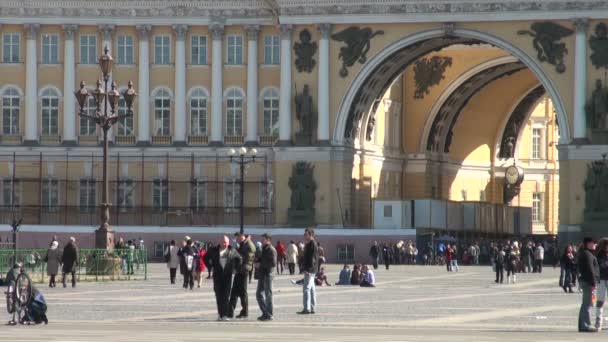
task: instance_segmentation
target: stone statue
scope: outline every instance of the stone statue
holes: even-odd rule
[[[296,55],[295,63],[296,69],[300,72],[305,72],[310,73],[317,63],[313,57],[317,50],[317,42],[311,42],[311,36],[310,32],[306,28],[300,32],[300,42],[296,42],[294,45],[294,51]]]
[[[589,40],[589,46],[592,51],[590,58],[593,65],[598,69],[602,67],[608,68],[608,29],[605,23],[598,23],[595,28],[595,35],[592,35]]]
[[[310,145],[312,142],[312,136],[315,126],[315,112],[312,97],[310,93],[308,85],[304,85],[302,92],[299,95],[296,89],[295,99],[296,117],[300,124],[300,131],[296,133],[296,145]]]
[[[342,31],[331,35],[331,38],[337,41],[343,42],[347,45],[340,48],[339,57],[343,63],[339,73],[342,78],[346,77],[349,73],[347,68],[353,66],[358,61],[363,65],[367,59],[366,55],[370,48],[370,40],[377,35],[384,34],[384,31],[380,30],[374,32],[371,28],[361,28],[357,26],[352,26]]]
[[[596,86],[592,94],[590,101],[586,104],[585,109],[587,117],[587,124],[589,128],[594,129],[608,129],[608,122],[607,118],[608,112],[608,89],[602,85],[602,81],[598,78],[596,81]]]
[[[291,225],[300,226],[305,226],[314,224],[315,218],[315,194],[317,185],[314,179],[314,166],[310,163],[299,161],[293,166],[292,175],[289,180],[289,187],[291,190],[290,208],[288,210],[288,220]]]
[[[605,160],[600,161],[595,161],[588,165],[587,177],[584,183],[585,195],[585,212],[597,212],[602,211],[603,205],[601,197],[603,189],[603,184],[602,175],[606,173],[602,170],[606,168]]]
[[[563,38],[572,35],[575,31],[550,21],[546,21],[544,22],[536,22],[531,25],[531,30],[523,30],[517,31],[518,35],[528,35],[534,38],[533,41],[533,46],[536,50],[539,61],[555,65],[557,73],[563,73],[566,69],[564,62],[564,55],[568,53],[565,43],[559,41]]]

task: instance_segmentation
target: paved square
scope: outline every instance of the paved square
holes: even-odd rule
[[[605,338],[604,334],[580,334],[575,331],[580,295],[564,293],[557,285],[558,270],[547,267],[542,274],[519,274],[517,284],[495,285],[490,267],[462,267],[459,273],[447,273],[443,267],[428,266],[394,266],[388,271],[382,269],[376,270],[377,288],[338,286],[317,288],[318,306],[316,315],[300,316],[295,313],[303,307],[301,287],[292,285],[289,279],[299,279],[285,275],[275,277],[275,321],[262,323],[254,320],[260,314],[255,297],[255,281],[249,286],[250,318],[246,321],[216,322],[217,315],[211,280],[205,280],[203,287],[192,291],[168,283],[168,271],[164,265],[154,264],[149,268],[151,275],[148,281],[89,283],[80,283],[76,289],[41,287],[49,305],[49,326],[0,326],[2,341],[100,341],[108,339],[112,341],[221,341],[304,341],[473,341],[578,341]],[[328,265],[328,277],[333,282],[337,281],[338,265]],[[6,313],[3,299],[0,309]]]

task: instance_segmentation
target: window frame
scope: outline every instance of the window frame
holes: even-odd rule
[[[154,35],[154,64],[159,65],[171,65],[171,36],[164,34]],[[158,40],[158,39],[160,39],[160,45]]]
[[[226,136],[243,136],[243,117],[245,94],[237,88],[229,88],[226,93],[225,106],[225,130]],[[237,121],[241,122],[237,125]],[[233,103],[231,106],[231,102]],[[237,106],[236,104],[240,104]]]
[[[264,36],[264,65],[280,65],[280,35],[273,35],[269,34]]]
[[[122,65],[134,65],[134,40],[132,35],[126,34],[121,34],[117,36],[117,64]],[[128,40],[130,40],[130,44],[128,44]],[[128,54],[130,50],[130,55]]]
[[[279,93],[275,88],[270,88],[263,93],[262,100],[262,109],[263,131],[265,135],[270,136],[278,136],[279,132],[279,116],[280,98]],[[272,105],[267,107],[267,100]],[[275,107],[273,101],[276,101],[276,105]],[[270,119],[266,118],[270,114]]]
[[[239,34],[230,34],[226,36],[226,65],[244,65],[243,58],[244,49],[243,45],[244,45],[243,35]]]
[[[155,212],[163,212],[168,210],[169,206],[169,183],[168,178],[155,177],[152,182],[153,194],[152,201],[152,205]],[[157,194],[159,199],[157,203]],[[166,201],[166,203],[163,202]]]
[[[131,178],[122,178],[124,179],[119,179],[117,187],[117,206],[121,212],[126,212],[132,210],[135,206],[135,201],[134,197],[135,193],[135,181]]]
[[[190,190],[189,195],[189,205],[191,210],[196,211],[201,211],[207,208],[207,180],[204,178],[196,178],[192,180],[191,185],[189,189]],[[200,198],[202,193],[202,199]]]
[[[208,37],[205,35],[191,35],[190,43],[191,47],[190,51],[191,57],[191,65],[208,65]],[[195,46],[195,39],[198,40]],[[195,50],[197,50],[196,57],[195,56]],[[204,44],[200,43],[204,40]],[[203,53],[200,52],[203,51]]]
[[[208,119],[209,97],[207,93],[204,89],[200,88],[196,88],[191,92],[188,103],[190,118],[190,136],[206,136],[208,128]],[[191,105],[196,101],[197,105],[196,107]],[[204,100],[204,106],[201,106],[201,104]],[[195,126],[194,123],[198,123]],[[201,130],[201,126],[204,128]],[[195,130],[194,128],[198,128]]]
[[[2,180],[2,204],[5,209],[12,208],[19,208],[21,205],[21,192],[22,188],[21,186],[22,182],[17,178],[7,177]],[[13,181],[15,186],[14,185],[15,190],[13,194]]]
[[[98,63],[97,58],[97,46],[98,42],[97,39],[97,35],[91,34],[84,34],[80,35],[79,44],[80,50],[80,54],[79,58],[80,64],[87,65],[95,65]],[[86,38],[86,44],[83,44],[83,38]],[[85,60],[83,52],[86,51],[86,58]],[[91,44],[91,40],[93,40],[95,44]]]
[[[79,136],[97,136],[97,125],[94,121],[87,117],[83,116],[79,116]],[[96,116],[97,106],[94,97],[89,97],[83,110],[90,116]]]
[[[225,211],[235,211],[240,209],[240,198],[241,194],[239,182],[237,178],[229,177],[224,179],[223,198],[223,202]],[[231,189],[230,196],[228,196],[229,186]],[[231,206],[228,205],[228,198],[230,198]],[[243,207],[245,206],[243,203]]]
[[[5,90],[2,95],[2,135],[19,135],[20,133],[21,96],[18,90],[12,87]],[[8,114],[9,129],[7,131],[7,125],[5,125],[6,119],[6,110]],[[6,101],[10,102],[7,107]],[[16,105],[13,103],[16,99]]]
[[[17,32],[5,32],[2,36],[2,54],[3,52],[2,62],[8,64],[13,64],[20,63],[21,55],[20,51],[21,45],[21,34]],[[7,37],[11,37],[9,42],[6,41]],[[16,42],[13,40],[16,36]]]
[[[51,88],[46,88],[42,93],[40,97],[41,123],[41,136],[55,136],[59,135],[59,100],[60,96],[55,90]],[[48,111],[48,125],[45,125],[45,111]],[[45,100],[49,102],[48,106],[44,104]],[[55,122],[55,126],[53,128],[53,118]],[[56,105],[52,105],[54,101],[56,101]],[[45,134],[45,129],[47,131]]]
[[[79,197],[79,207],[80,213],[94,213],[97,206],[97,182],[95,178],[90,177],[86,177],[79,180],[79,191],[78,189]],[[85,201],[86,205],[83,206],[83,190],[85,191],[84,196]]]
[[[544,223],[544,194],[541,192],[536,191],[532,193],[532,207],[531,218],[533,223]]]
[[[50,65],[55,65],[59,64],[59,35],[55,33],[44,33],[41,37],[42,42],[41,43],[41,64]],[[48,37],[48,43],[44,42]],[[53,49],[55,54],[53,57]],[[55,42],[52,41],[55,40]],[[55,57],[55,59],[52,58]]]
[[[153,99],[154,103],[154,136],[171,136],[171,107],[172,101],[171,94],[166,88],[162,88],[155,92]],[[161,101],[161,107],[157,106],[157,101]],[[160,129],[160,134],[158,134]],[[167,104],[167,107],[164,106]]]
[[[40,197],[41,195],[41,206],[45,212],[55,212],[59,210],[60,192],[59,181],[57,178],[48,176],[41,181],[43,182]],[[55,193],[55,196],[52,194]]]

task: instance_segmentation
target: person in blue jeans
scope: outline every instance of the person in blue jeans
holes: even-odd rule
[[[314,229],[310,227],[305,229],[305,233],[304,234],[306,242],[303,254],[302,267],[304,275],[303,288],[303,310],[297,313],[300,314],[315,314],[316,300],[315,275],[318,269],[319,259],[319,251],[317,243],[314,236]]]
[[[580,281],[579,281],[582,291],[582,303],[579,311],[578,328],[578,332],[597,332],[598,330],[591,322],[591,315],[595,302],[596,287],[599,283],[600,279],[600,270],[598,261],[594,254],[595,248],[595,243],[593,239],[587,236],[583,241],[583,248],[578,257],[578,270],[580,274]]]

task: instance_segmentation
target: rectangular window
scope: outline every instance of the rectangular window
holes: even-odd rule
[[[279,100],[278,96],[276,97],[265,97],[263,100],[263,109],[264,131],[264,135],[273,135],[277,136],[279,129],[278,121],[279,111]]]
[[[122,212],[126,212],[134,207],[134,189],[135,191],[134,181],[131,179],[121,179],[118,184],[118,206]]]
[[[207,65],[207,36],[191,36],[191,65]]]
[[[155,64],[167,65],[170,64],[170,36],[155,36]]]
[[[134,64],[133,55],[134,54],[133,49],[133,37],[129,35],[118,35],[118,64],[129,65]]]
[[[532,201],[532,221],[535,222],[544,222],[543,204],[542,193],[538,192],[534,192],[533,194]]]
[[[392,211],[392,206],[390,205],[386,205],[383,207],[383,211],[384,217],[391,218],[393,216]]]
[[[234,179],[228,179],[224,184],[224,207],[228,209],[233,209],[240,208],[240,184]]]
[[[21,184],[19,180],[15,180],[13,183],[13,179],[4,179],[3,182],[3,206],[7,209],[14,207],[19,207],[21,202],[20,203],[21,193]]]
[[[167,242],[163,241],[154,241],[154,257],[158,258],[162,258],[163,257],[165,252],[169,245]]]
[[[56,34],[42,34],[42,64],[58,64],[59,62],[58,58],[59,44],[59,36]]]
[[[541,151],[542,143],[542,128],[533,128],[532,131],[532,154],[531,158],[534,159],[541,159],[542,157]]]
[[[227,35],[227,64],[232,65],[239,65],[243,64],[243,37],[240,35]]]
[[[94,35],[84,35],[80,37],[80,64],[97,64],[97,37]]]
[[[20,37],[19,33],[5,33],[3,36],[3,63],[19,63]]]
[[[153,180],[153,206],[155,210],[166,210],[168,207],[168,199],[169,201],[168,194],[169,196],[168,189],[168,179],[163,179],[158,178]]]
[[[206,184],[204,180],[200,179],[194,179],[190,191],[190,203],[191,209],[195,210],[199,210],[203,209],[206,205]]]
[[[354,251],[355,251],[354,246],[355,245],[349,244],[340,244],[338,245],[337,246],[337,258],[339,262],[353,262],[355,258]]]
[[[264,37],[264,64],[269,65],[273,65],[280,64],[280,40],[278,35],[269,35]]]
[[[59,180],[51,178],[43,179],[41,198],[41,206],[47,211],[55,211],[58,209],[59,197]]]
[[[90,178],[80,179],[79,198],[80,213],[92,213],[95,211],[96,201],[96,180]]]
[[[121,136],[130,136],[134,134],[133,129],[133,116],[125,116],[127,113],[127,108],[126,103],[124,99],[119,99],[118,104],[118,115],[122,117],[117,121],[118,135]]]
[[[58,135],[58,97],[44,97],[41,99],[42,111],[42,134],[46,136],[53,136]]]
[[[4,135],[15,135],[19,134],[19,120],[20,102],[20,98],[16,91],[12,92],[10,90],[5,93],[2,99],[2,123],[3,127],[2,131]]]

